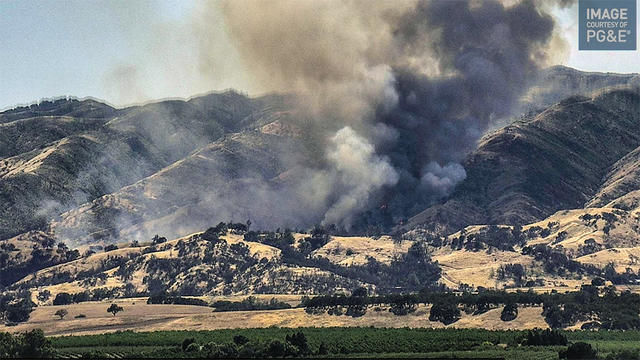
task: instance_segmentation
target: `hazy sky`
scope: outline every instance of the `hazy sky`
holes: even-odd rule
[[[253,88],[251,80],[226,32],[223,20],[219,14],[209,12],[202,14],[202,1],[188,0],[0,0],[0,110],[18,104],[31,103],[39,99],[67,95],[79,97],[92,96],[119,105],[169,97],[185,97],[214,90],[220,90],[232,87],[253,94],[260,92],[260,88]],[[577,51],[577,6],[567,9],[554,11],[569,45],[569,51],[563,64],[585,70],[619,72],[640,72],[640,51]],[[201,54],[204,47],[207,54],[217,54],[214,58],[203,61]],[[205,22],[207,31],[201,31]]]

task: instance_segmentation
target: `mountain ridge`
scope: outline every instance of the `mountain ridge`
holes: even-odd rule
[[[214,198],[201,195],[213,187],[242,194],[242,187],[259,190],[260,186],[283,186],[302,171],[289,163],[278,163],[278,154],[288,153],[311,159],[316,155],[305,154],[306,119],[299,119],[293,109],[296,99],[289,95],[272,94],[252,99],[232,90],[181,100],[170,100],[117,109],[93,100],[59,99],[0,112],[1,126],[11,130],[0,134],[0,193],[5,200],[0,207],[0,238],[8,238],[30,230],[66,229],[61,240],[73,242],[97,241],[88,234],[95,234],[100,241],[117,241],[120,236],[147,238],[154,232],[149,227],[169,221],[176,224],[201,217],[183,230],[191,233],[209,223],[207,213],[221,208],[205,204]],[[565,99],[543,111],[534,111],[481,140],[479,150],[471,154],[465,164],[467,178],[445,202],[429,207],[397,227],[401,232],[428,225],[437,234],[451,233],[471,224],[528,222],[544,218],[559,209],[583,206],[601,185],[602,169],[582,160],[578,154],[566,152],[576,163],[555,164],[551,134],[559,128],[564,132],[565,148],[584,148],[579,142],[570,143],[571,129],[555,125],[557,129],[535,126],[536,119],[562,115],[571,121],[569,112],[581,111],[592,116],[620,116],[605,110],[608,105],[591,101],[583,94],[601,86],[608,88],[633,85],[640,75],[586,73],[563,67],[554,67],[544,71],[533,83],[529,98],[522,100],[533,109],[559,97]],[[500,173],[499,169],[491,169],[507,158],[492,154],[503,151],[526,155],[528,147],[544,143],[548,146],[546,168],[550,171],[558,167],[571,179],[585,175],[589,183],[573,182],[556,195],[566,197],[556,205],[551,199],[540,199],[529,193],[538,186],[552,194],[556,187],[538,183],[525,175],[528,170],[526,157],[511,160],[512,171],[503,173],[498,182],[472,184],[478,179]],[[162,170],[205,158],[203,150],[219,148],[214,168],[220,181],[212,181],[196,167],[175,172],[175,190],[167,186],[172,180],[160,178],[169,172]],[[587,155],[609,164],[638,144],[637,137],[625,137],[622,131],[608,130],[623,141],[614,158],[608,159],[601,147]],[[223,217],[251,217],[248,212],[235,204],[226,204]],[[136,206],[119,209],[117,205],[134,201],[162,210],[135,212]],[[169,189],[147,199],[140,184],[145,178],[150,187]],[[268,228],[273,222],[266,211],[257,211],[264,218],[255,225]],[[137,183],[140,191],[135,194],[129,190]],[[607,90],[613,95],[628,90]],[[481,193],[492,200],[477,200]],[[185,235],[169,230],[168,236]],[[200,180],[189,180],[189,173]],[[579,175],[575,172],[582,168],[587,169]],[[175,200],[165,201],[163,195]],[[231,175],[222,180],[225,172]],[[177,215],[167,218],[172,211]]]

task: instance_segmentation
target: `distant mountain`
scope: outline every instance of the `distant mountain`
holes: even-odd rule
[[[56,100],[10,110],[0,113],[0,212],[0,239],[5,239],[29,230],[46,230],[50,221],[67,211],[133,184],[188,156],[191,152],[221,139],[226,135],[276,120],[280,109],[287,106],[287,96],[269,96],[253,99],[234,92],[212,94],[186,101],[168,101],[118,110],[92,100]],[[94,214],[104,222],[113,221],[110,213]]]
[[[157,233],[172,237],[183,236],[221,220],[253,220],[256,227],[268,228],[274,224],[307,225],[317,221],[295,211],[296,203],[279,206],[264,193],[265,185],[274,191],[304,171],[293,164],[312,163],[322,157],[305,140],[313,131],[307,119],[301,118],[293,111],[295,98],[287,95],[271,95],[255,98],[230,91],[197,97],[187,101],[171,100],[120,109],[92,100],[60,99],[0,112],[0,241],[33,230],[44,230],[69,243],[115,242],[121,239],[147,239]],[[611,201],[636,186],[634,151],[639,144],[640,131],[637,125],[637,92],[631,90],[639,81],[639,75],[587,73],[564,67],[554,67],[544,71],[531,88],[516,111],[528,114],[519,121],[486,136],[464,164],[468,177],[448,199],[418,213],[397,229],[428,228],[439,234],[451,233],[471,224],[517,224],[539,220],[558,210]],[[604,88],[610,89],[592,98],[590,92]]]
[[[638,158],[630,154],[640,146],[640,95],[637,89],[617,89],[605,91],[590,98],[579,96],[570,97],[534,116],[512,124],[484,137],[476,150],[469,155],[464,165],[468,176],[444,203],[431,207],[411,218],[404,228],[424,227],[443,233],[449,233],[472,224],[525,224],[542,219],[561,209],[581,208],[592,199],[605,197],[598,189],[607,186],[605,177],[616,163],[622,161],[618,166]],[[609,178],[617,176],[615,171]]]
[[[564,66],[554,66],[543,70],[533,82],[533,84],[521,100],[519,107],[516,108],[515,112],[527,113],[531,112],[536,113],[568,97],[576,95],[588,96],[596,91],[614,87],[640,87],[640,74],[625,74],[593,72],[585,72]]]
[[[270,293],[323,293],[367,286],[371,289],[419,289],[424,286],[473,287],[577,287],[599,277],[615,284],[632,284],[640,279],[640,92],[637,75],[586,73],[563,67],[548,68],[523,100],[518,120],[485,135],[463,164],[467,175],[452,194],[395,226],[391,236],[335,236],[338,229],[290,232],[283,227],[275,232],[255,232],[279,223],[312,223],[292,199],[270,196],[306,170],[300,167],[321,157],[308,143],[313,123],[298,117],[292,96],[278,95],[250,98],[235,92],[216,93],[184,101],[171,100],[118,110],[93,100],[60,100],[4,111],[0,116],[0,285],[12,290],[90,292],[97,299],[169,291],[184,295]],[[230,219],[241,223],[211,226]],[[62,240],[78,250],[55,245]],[[103,246],[119,242],[118,249]]]

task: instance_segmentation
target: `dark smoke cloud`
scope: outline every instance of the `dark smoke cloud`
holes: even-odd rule
[[[545,65],[554,51],[554,21],[537,2],[529,1],[460,0],[383,2],[358,1],[284,1],[275,2],[251,1],[229,1],[222,5],[227,27],[246,63],[266,89],[296,92],[300,97],[300,108],[322,123],[323,132],[316,137],[324,146],[327,160],[318,171],[324,174],[337,174],[343,183],[335,187],[336,178],[327,175],[327,187],[338,193],[329,195],[332,200],[324,216],[324,222],[339,222],[344,218],[347,226],[376,222],[390,223],[409,216],[449,193],[466,175],[460,163],[494,120],[508,115],[541,65]],[[356,165],[338,149],[346,143],[369,149]],[[566,7],[568,0],[557,3]],[[378,181],[362,181],[371,177]]]

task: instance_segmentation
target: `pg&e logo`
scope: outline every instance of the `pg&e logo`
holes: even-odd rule
[[[579,50],[636,50],[637,23],[636,12],[637,0],[579,0]]]

